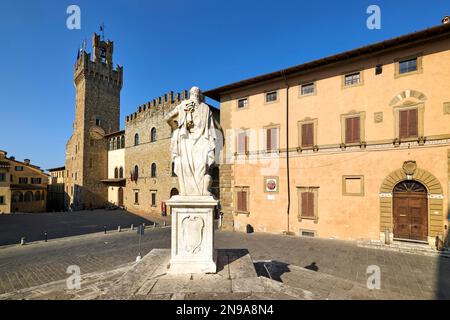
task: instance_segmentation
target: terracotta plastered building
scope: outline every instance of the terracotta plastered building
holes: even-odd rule
[[[445,239],[448,235],[450,162],[450,24],[443,24],[429,29],[232,84],[208,91],[206,95],[220,102],[222,127],[226,134],[226,146],[221,171],[221,201],[225,228],[242,231],[251,226],[256,231],[328,238],[386,240],[385,237],[435,244],[436,238]]]
[[[13,157],[7,157],[7,152],[0,150],[0,214],[19,213],[36,213],[45,212],[47,208],[47,188],[49,176],[39,167],[31,164],[30,160],[26,159],[22,162],[17,160]]]

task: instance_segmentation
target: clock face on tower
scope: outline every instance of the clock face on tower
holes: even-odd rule
[[[105,135],[105,132],[101,127],[95,126],[91,128],[89,132],[90,133],[90,137],[95,140],[99,140],[103,139]]]

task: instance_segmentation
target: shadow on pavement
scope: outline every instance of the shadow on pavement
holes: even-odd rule
[[[91,211],[86,211],[51,213],[31,214],[20,214],[0,215],[0,246],[16,244],[20,243],[22,237],[25,237],[26,242],[44,241],[46,232],[48,240],[94,233],[103,232],[106,226],[106,231],[117,230],[119,225],[123,229],[129,229],[132,223],[135,226],[144,223],[151,226],[154,222],[126,211],[120,210],[95,210]]]

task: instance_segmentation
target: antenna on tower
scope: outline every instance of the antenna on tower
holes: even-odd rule
[[[102,41],[105,41],[105,24],[103,23],[100,25],[100,29]]]

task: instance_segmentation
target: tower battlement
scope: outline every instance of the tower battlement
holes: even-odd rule
[[[188,91],[184,89],[183,91],[175,94],[171,91],[138,107],[137,111],[126,117],[126,123],[137,121],[146,113],[151,112],[155,112],[167,110],[172,108],[176,106],[182,101],[188,99]]]
[[[81,52],[74,66],[74,79],[76,85],[82,78],[88,78],[92,80],[98,80],[117,88],[121,89],[123,84],[123,67],[119,65],[114,68],[112,59],[113,55],[113,41],[101,41],[100,36],[94,33],[92,44],[94,54],[94,58],[92,59],[91,54],[83,50]]]

